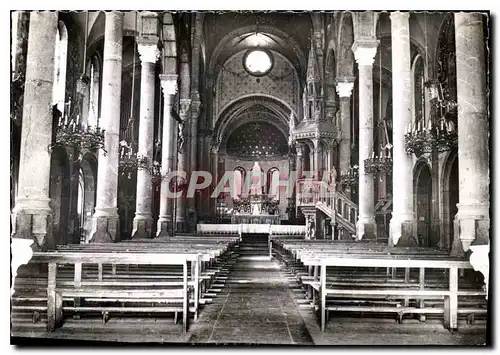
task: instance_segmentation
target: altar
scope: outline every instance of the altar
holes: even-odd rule
[[[269,215],[265,214],[259,215],[237,214],[233,214],[231,221],[232,224],[265,224],[280,225],[280,215]]]
[[[234,208],[231,220],[231,223],[236,224],[280,224],[279,207],[278,209],[279,201],[264,194],[255,194],[250,196],[247,198],[240,198],[233,201]]]

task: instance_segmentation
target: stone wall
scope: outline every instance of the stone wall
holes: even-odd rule
[[[216,116],[230,103],[243,96],[263,94],[273,96],[283,101],[292,107],[296,107],[298,98],[298,79],[294,68],[284,57],[276,52],[271,51],[274,61],[274,65],[271,71],[266,75],[262,77],[256,77],[249,74],[245,69],[243,65],[243,59],[246,52],[242,51],[237,54],[227,61],[221,70],[217,79],[216,94]]]

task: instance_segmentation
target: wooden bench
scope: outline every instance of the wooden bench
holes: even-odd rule
[[[189,295],[193,287],[188,284],[188,260],[198,263],[197,256],[160,253],[120,253],[98,252],[88,253],[51,251],[47,252],[35,252],[33,258],[35,262],[48,264],[47,295],[47,328],[51,332],[63,322],[63,311],[90,312],[102,312],[104,321],[112,313],[166,313],[179,312],[183,314],[183,332],[187,332],[189,308]],[[92,282],[81,280],[82,264],[102,264],[109,264],[164,265],[180,265],[183,270],[182,282],[172,281],[149,283],[129,281],[125,285],[115,280],[99,280]],[[75,274],[73,283],[57,284],[57,266],[62,264],[74,265]],[[89,301],[88,305],[83,306],[77,302],[72,306],[63,306],[63,299],[75,299]],[[114,302],[122,303],[120,307],[109,305]]]
[[[396,313],[400,322],[404,313],[420,314],[421,320],[425,320],[425,314],[436,314],[445,313],[445,307],[425,307],[424,300],[439,298],[444,299],[447,293],[436,294],[421,292],[430,288],[434,290],[443,284],[443,277],[452,277],[449,273],[449,268],[440,267],[441,271],[432,273],[434,280],[425,280],[426,274],[426,267],[417,267],[418,274],[415,280],[410,278],[411,265],[404,265],[404,279],[397,279],[395,271],[389,279],[384,273],[377,273],[377,267],[380,263],[369,267],[357,268],[355,264],[335,265],[333,277],[331,273],[325,276],[325,283],[329,289],[341,290],[325,294],[332,300],[325,307],[320,307],[326,311],[325,318],[330,310],[334,311]],[[335,258],[349,258],[362,259],[371,258],[375,260],[394,259],[406,260],[410,259],[423,261],[428,260],[447,260],[456,261],[456,259],[451,259],[442,251],[425,248],[396,248],[373,244],[357,244],[354,248],[352,243],[298,242],[276,241],[275,247],[279,254],[288,252],[295,262],[291,267],[305,266],[305,271],[295,273],[308,290],[308,297],[314,299],[314,293],[320,294],[322,287],[320,275],[321,260]],[[485,292],[475,289],[461,289],[457,294],[460,298],[474,296],[484,296]],[[458,313],[470,315],[486,313],[485,309],[465,307],[459,309]],[[417,307],[409,307],[409,299],[416,299]],[[391,263],[390,268],[394,271],[400,266]],[[354,271],[362,270],[362,274],[348,275]],[[467,261],[464,269],[471,268]]]
[[[237,247],[239,237],[219,237],[207,239],[196,236],[183,236],[158,239],[144,239],[118,243],[71,245],[57,246],[59,251],[86,253],[92,253],[105,251],[116,253],[158,253],[187,254],[199,253],[199,263],[200,267],[194,270],[194,263],[188,260],[191,266],[188,270],[188,285],[195,291],[191,293],[190,308],[196,321],[198,315],[199,305],[211,301],[210,297],[217,296],[214,292],[220,290],[212,287],[220,287],[227,273],[227,262],[233,255],[228,252],[230,248]],[[80,277],[79,281],[82,285],[100,287],[104,286],[123,287],[132,284],[136,287],[146,288],[159,285],[171,285],[175,282],[182,283],[183,274],[182,265],[155,265],[153,269],[145,265],[127,265],[112,264],[109,272],[105,273],[107,263],[83,264],[79,270],[73,270],[72,265],[59,265],[58,280],[58,285],[63,286],[71,285]],[[47,310],[43,302],[46,292],[47,278],[36,279],[31,273],[27,279],[17,278],[15,287],[16,291],[13,297],[13,310],[33,310],[33,319],[39,318],[37,312]],[[75,306],[80,305],[79,298],[75,296]],[[220,256],[226,253],[229,257]],[[72,280],[74,272],[76,279]]]
[[[389,307],[385,308],[375,307],[369,307],[365,309],[360,309],[356,311],[375,312],[395,312],[400,316],[406,313],[444,313],[444,324],[447,329],[454,330],[458,328],[458,296],[483,295],[483,291],[471,290],[458,290],[458,269],[471,269],[472,267],[468,261],[454,259],[450,258],[434,260],[427,258],[414,256],[408,257],[384,255],[375,256],[346,255],[342,256],[338,255],[322,258],[312,258],[303,262],[308,265],[321,265],[319,284],[321,307],[321,330],[325,330],[327,310],[341,310],[340,306],[327,309],[326,304],[326,296],[345,296],[349,297],[358,296],[371,296],[393,299],[415,298],[414,299],[444,298],[444,311],[438,311],[434,308],[408,307]],[[427,288],[422,282],[412,287],[405,286],[399,287],[388,287],[384,284],[360,289],[355,280],[343,288],[335,288],[327,284],[327,267],[337,267],[339,266],[348,266],[352,268],[381,267],[388,267],[417,268],[422,271],[423,276],[425,268],[445,269],[449,271],[449,282],[447,288]],[[344,308],[344,309],[352,312],[353,308]]]

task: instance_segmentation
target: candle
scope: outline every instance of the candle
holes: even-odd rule
[[[64,126],[68,126],[67,125],[68,121],[67,123],[68,119],[67,114],[65,115]]]
[[[58,126],[61,126],[62,124],[62,122],[61,115],[58,120]]]
[[[76,123],[78,126],[80,117],[78,114],[77,116]]]
[[[375,152],[372,152],[372,158],[375,158]]]
[[[444,120],[441,120],[441,130],[444,130]]]

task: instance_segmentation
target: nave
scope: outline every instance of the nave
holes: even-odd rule
[[[310,294],[314,292],[307,285],[307,267],[288,256],[279,246],[296,245],[307,248],[322,244],[323,250],[342,249],[346,244],[323,241],[303,241],[291,236],[282,236],[273,241],[273,259],[269,260],[268,235],[242,235],[241,240],[227,247],[210,267],[205,268],[201,274],[213,272],[209,287],[201,290],[199,315],[195,321],[192,308],[187,331],[183,332],[182,321],[174,324],[172,315],[148,314],[135,312],[128,315],[111,312],[105,322],[99,312],[76,314],[65,309],[65,317],[61,326],[51,332],[46,330],[47,318],[43,309],[39,313],[39,319],[35,319],[32,308],[18,299],[43,295],[47,288],[39,287],[38,294],[33,290],[35,284],[46,285],[47,279],[42,271],[35,280],[30,272],[24,271],[32,279],[23,278],[23,269],[16,280],[16,291],[13,297],[13,305],[24,305],[24,309],[14,307],[12,318],[12,334],[14,343],[26,341],[36,344],[38,338],[53,344],[71,339],[73,344],[78,341],[93,342],[213,344],[308,345],[415,345],[427,344],[436,345],[484,344],[486,340],[486,323],[479,312],[475,321],[471,322],[470,314],[458,318],[458,331],[451,332],[443,327],[443,315],[429,315],[425,321],[407,315],[399,325],[394,316],[379,313],[331,312],[325,331],[321,331],[318,305]],[[102,280],[125,280],[130,285],[156,277],[156,283],[169,274],[175,274],[174,269],[167,272],[156,267],[156,273],[149,267],[147,274],[132,266],[128,268],[117,266],[114,278],[111,267],[104,264]],[[218,240],[217,244],[223,244],[232,238],[225,236],[178,237],[178,244],[186,250],[196,250],[196,247],[184,247],[187,239],[193,245],[209,244],[209,239]],[[335,274],[361,287],[362,273],[352,268],[347,272]],[[83,267],[82,282],[98,277],[98,270]],[[459,301],[459,310],[465,302],[469,308],[474,304],[480,309],[480,301],[473,297],[471,302]],[[355,298],[349,298],[346,305],[357,306]],[[58,284],[63,285],[64,272],[60,270]],[[365,248],[358,243],[352,244],[349,249]],[[87,245],[80,249],[80,253],[87,253],[81,249],[92,248]],[[72,248],[77,246],[63,246],[59,250]],[[169,248],[176,248],[171,238]],[[372,300],[373,307],[382,301]],[[152,241],[135,243],[152,245]],[[198,238],[199,243],[194,244],[192,238]],[[72,302],[63,302],[66,308]],[[378,246],[370,244],[373,251]],[[330,298],[329,303],[339,302]],[[95,250],[86,252],[97,254]],[[68,275],[74,270],[66,270]],[[132,250],[129,244],[125,249]]]

